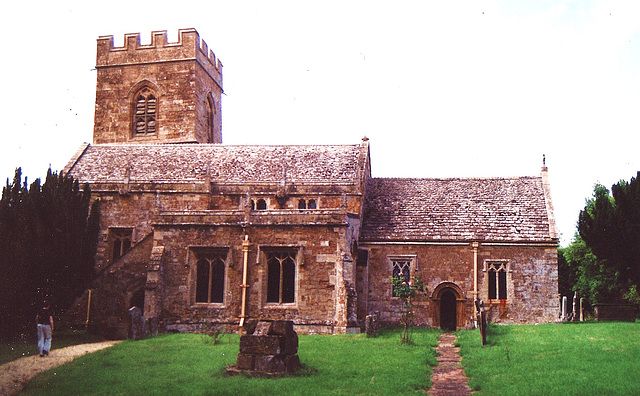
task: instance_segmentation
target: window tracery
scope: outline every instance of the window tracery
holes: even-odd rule
[[[132,245],[132,240],[133,228],[114,228],[109,230],[110,236],[112,240],[112,258],[114,261],[118,259],[124,255],[128,251],[129,251]]]
[[[487,262],[488,284],[488,297],[490,300],[497,299],[507,299],[507,262]]]
[[[205,252],[197,253],[196,272],[196,303],[224,303],[225,276],[225,266],[224,255],[220,253]]]
[[[410,282],[411,268],[412,260],[408,259],[392,259],[392,277],[397,278],[404,280],[406,282]],[[397,298],[395,287],[392,291],[392,296]]]
[[[287,250],[276,250],[278,251],[269,252],[267,257],[267,303],[295,303],[295,288],[296,266],[295,252]]]
[[[135,96],[134,108],[133,111],[134,115],[133,120],[134,136],[145,136],[156,133],[157,129],[157,95],[148,87],[142,87]]]

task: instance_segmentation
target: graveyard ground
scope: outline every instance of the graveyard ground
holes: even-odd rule
[[[300,336],[299,356],[305,368],[297,376],[279,379],[229,377],[223,372],[226,365],[234,363],[238,350],[238,336],[225,334],[218,345],[213,345],[211,337],[191,334],[172,334],[135,342],[125,341],[111,348],[80,357],[68,364],[45,372],[26,385],[25,394],[210,394],[270,394],[274,393],[301,394],[421,394],[431,386],[430,379],[432,368],[436,361],[434,349],[437,343],[438,330],[416,329],[413,334],[415,346],[399,345],[400,331],[386,330],[377,338],[367,338],[362,335],[324,336]],[[466,374],[470,377],[470,387],[480,394],[584,394],[640,394],[640,322],[634,323],[578,323],[531,326],[490,326],[488,334],[488,345],[481,346],[478,331],[456,331]]]

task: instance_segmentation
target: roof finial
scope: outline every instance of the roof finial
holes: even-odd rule
[[[549,170],[548,169],[546,165],[546,156],[547,155],[543,154],[543,164],[541,170],[544,174],[545,173]]]

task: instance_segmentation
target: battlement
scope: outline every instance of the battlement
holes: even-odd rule
[[[200,39],[198,32],[194,28],[178,30],[178,42],[167,42],[167,31],[152,31],[151,36],[151,43],[142,45],[140,41],[140,33],[125,34],[123,47],[115,47],[113,35],[101,36],[97,39],[97,49],[96,68],[112,67],[147,63],[170,62],[189,60],[197,60],[217,83],[222,87],[222,63],[208,47],[205,41]]]

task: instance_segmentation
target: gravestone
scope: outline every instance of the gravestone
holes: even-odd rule
[[[230,366],[226,372],[231,375],[243,373],[271,376],[290,374],[294,373],[301,367],[299,358],[297,354],[298,346],[298,336],[294,330],[292,321],[263,321],[246,321],[244,328],[247,334],[240,336],[240,349],[235,366]]]
[[[572,303],[572,307],[571,320],[573,321],[577,321],[578,318],[576,305],[577,303],[577,292],[574,292],[573,300]]]
[[[129,339],[136,340],[143,339],[146,335],[146,326],[145,317],[141,313],[141,309],[135,306],[134,306],[129,309],[130,320],[129,333]]]
[[[365,319],[365,332],[367,337],[371,337],[377,334],[379,330],[379,311],[378,313],[377,311],[370,315],[367,315]]]

